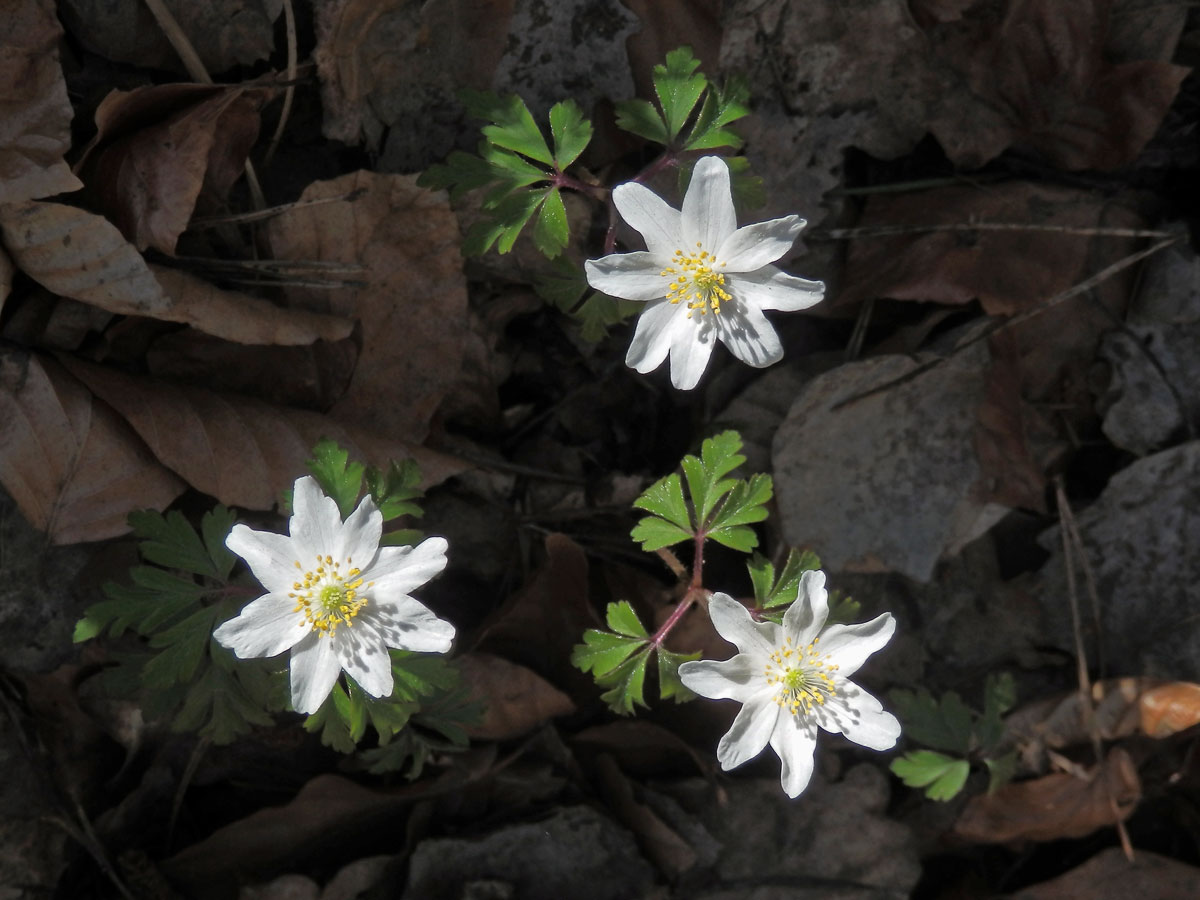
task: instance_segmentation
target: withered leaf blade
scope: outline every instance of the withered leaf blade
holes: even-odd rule
[[[235,291],[224,290],[204,280],[181,270],[150,264],[150,270],[172,303],[168,320],[186,323],[210,335],[238,343],[256,345],[305,346],[318,340],[335,341],[346,339],[353,329],[353,322],[345,318],[297,309],[284,309],[262,298]]]
[[[573,712],[575,707],[571,699],[531,670],[488,653],[472,652],[457,659],[464,685],[470,685],[474,697],[484,703],[483,721],[467,729],[474,739],[491,740],[505,740],[526,734],[553,718]]]
[[[1191,900],[1200,895],[1200,868],[1138,848],[1133,859],[1127,858],[1121,848],[1111,847],[1102,851],[1083,864],[1054,879],[1031,886],[1011,895],[1011,900],[1125,900],[1134,897],[1153,898],[1157,900]]]
[[[1086,780],[1067,773],[1056,773],[1032,780],[1007,784],[991,794],[978,795],[971,798],[954,826],[955,835],[971,842],[1002,843],[1019,840],[1048,841],[1071,837],[1082,837],[1100,828],[1128,818],[1141,798],[1141,785],[1134,763],[1123,749],[1116,746]]]
[[[332,439],[350,452],[352,458],[383,467],[394,459],[413,458],[420,466],[423,488],[436,484],[469,467],[453,457],[409,443],[383,437],[364,428],[339,424],[318,413],[277,406],[247,397],[129,376],[107,368],[64,357],[62,363],[100,397],[113,406],[145,441],[160,461],[197,489],[227,505],[253,509],[270,509],[299,476],[304,473],[314,445],[322,438]]]
[[[163,509],[186,488],[183,482],[157,462],[140,439],[121,419],[53,361],[7,345],[0,345],[0,420],[6,424],[0,431],[0,481],[28,520],[58,544],[99,540],[127,533],[127,514],[141,508]]]
[[[382,433],[419,441],[425,437],[431,417],[456,380],[462,362],[467,326],[467,291],[460,250],[461,234],[445,195],[418,188],[413,177],[360,171],[307,187],[300,202],[329,199],[333,202],[298,206],[271,220],[269,235],[276,259],[353,263],[362,265],[364,286],[319,290],[292,287],[287,293],[292,306],[359,319],[362,327],[362,352],[346,394],[331,411],[332,416],[346,422],[370,422]]]
[[[129,91],[112,91],[96,110],[97,133],[77,168],[88,187],[89,196],[139,250],[151,247],[173,255],[179,235],[186,229],[205,187],[217,199],[222,199],[238,176],[259,131],[259,108],[266,93],[262,89],[197,85],[152,85]]]
[[[62,159],[70,144],[70,125],[73,114],[58,58],[58,41],[62,34],[53,3],[48,0],[7,0],[0,6],[4,27],[0,37],[0,85],[5,85],[0,100],[0,204],[16,202],[77,190],[82,185]]]

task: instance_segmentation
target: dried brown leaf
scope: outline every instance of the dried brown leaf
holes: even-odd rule
[[[681,774],[681,760],[690,759],[698,773],[709,777],[716,769],[712,755],[701,754],[672,730],[651,722],[620,720],[584,729],[571,737],[571,745],[578,751],[604,752],[616,758],[622,769],[643,777],[666,775],[676,776]]]
[[[1200,723],[1200,684],[1185,682],[1175,682],[1151,689],[1143,694],[1138,702],[1141,715],[1140,727],[1142,731],[1151,737],[1164,738]]]
[[[939,22],[951,22],[960,20],[963,14],[976,4],[980,0],[909,0],[909,7],[915,19],[922,25],[928,25]]]
[[[347,338],[353,329],[353,322],[345,318],[298,309],[284,309],[262,298],[239,292],[224,290],[202,279],[180,270],[150,264],[150,269],[171,304],[169,320],[186,323],[206,333],[232,342],[254,345],[303,346],[319,340],[338,341]]]
[[[71,144],[70,125],[73,114],[58,58],[58,42],[62,34],[52,0],[1,0],[0,21],[4,25],[0,40],[0,85],[5,85],[0,100],[0,204],[16,202],[77,190],[81,185],[62,158]]]
[[[362,326],[362,351],[351,385],[330,414],[345,421],[370,423],[383,434],[420,442],[425,437],[431,417],[458,376],[467,325],[467,294],[459,244],[462,237],[444,194],[417,188],[414,177],[359,172],[308,186],[301,201],[330,199],[334,202],[296,207],[271,221],[269,235],[277,259],[361,263],[365,287],[330,290],[292,288],[287,292],[293,306],[359,319]]]
[[[641,21],[643,27],[626,41],[630,64],[639,96],[652,96],[654,89],[651,76],[654,66],[661,64],[667,53],[682,45],[690,46],[696,58],[701,61],[701,71],[713,76],[719,71],[722,30],[721,24],[722,0],[621,0]]]
[[[100,103],[95,115],[98,132],[77,168],[98,208],[105,213],[140,251],[150,247],[173,255],[179,235],[187,228],[203,189],[213,199],[222,200],[239,175],[259,130],[259,110],[267,94],[261,89],[184,84],[149,85],[129,91],[113,91]]]
[[[596,765],[604,797],[620,822],[633,833],[644,853],[667,878],[673,881],[695,866],[698,860],[697,854],[685,840],[648,806],[637,799],[633,785],[610,756],[601,754]]]
[[[58,544],[99,540],[126,533],[128,512],[143,508],[163,509],[184,490],[184,483],[159,464],[124,422],[53,361],[9,346],[0,348],[0,420],[6,423],[0,434],[0,481],[28,520]]]
[[[339,424],[318,413],[276,406],[247,397],[139,378],[75,359],[62,358],[65,366],[128,421],[160,460],[197,489],[227,505],[268,510],[304,471],[314,445],[323,437],[336,441],[355,458],[382,467],[391,460],[411,457],[420,464],[423,486],[428,487],[466,469],[466,464],[441,453],[379,435],[364,428]]]
[[[1133,859],[1128,859],[1120,847],[1111,847],[1102,851],[1083,864],[1054,879],[1022,889],[1011,896],[1011,900],[1128,900],[1135,897],[1150,898],[1154,900],[1191,900],[1200,895],[1200,868],[1141,849],[1137,850]]]
[[[1082,837],[1100,828],[1128,818],[1141,798],[1141,786],[1135,766],[1127,753],[1119,747],[1111,750],[1103,762],[1090,772],[1087,780],[1065,773],[1056,773],[1032,780],[1007,784],[991,794],[972,796],[955,824],[953,832],[958,838],[977,843],[1003,843],[1020,840],[1048,841],[1071,837]]]
[[[555,717],[573,712],[575,707],[570,698],[531,670],[488,653],[473,652],[458,658],[458,663],[464,684],[470,687],[474,698],[484,703],[483,722],[467,729],[472,738],[487,740],[504,740],[524,735]]]
[[[1029,429],[1037,419],[1036,428],[1049,429],[1035,409],[1023,401],[1021,394],[1021,377],[1018,348],[1012,334],[1000,333],[988,342],[993,365],[987,371],[985,394],[977,411],[977,427],[973,436],[973,445],[979,462],[982,487],[988,498],[1007,507],[1045,511],[1045,469],[1034,456],[1029,439]]]

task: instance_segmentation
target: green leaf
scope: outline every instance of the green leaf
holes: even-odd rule
[[[861,603],[847,595],[843,595],[840,591],[830,591],[828,600],[829,610],[826,621],[826,625],[839,624],[850,624],[860,621],[861,615]]]
[[[985,751],[989,751],[1001,741],[1004,732],[1003,717],[1016,703],[1016,691],[1015,682],[1011,673],[990,673],[985,681],[984,696],[984,712],[976,725],[976,734],[980,747]]]
[[[944,802],[950,800],[962,790],[969,772],[969,764],[966,760],[953,758],[931,751],[919,750],[909,752],[891,762],[890,768],[907,786],[926,789],[924,794],[931,799]]]
[[[185,683],[192,679],[206,655],[219,608],[214,606],[200,608],[176,624],[154,635],[149,642],[149,647],[161,651],[147,662],[142,672],[143,684],[151,691],[159,690],[177,683]]]
[[[801,551],[795,548],[791,548],[782,570],[776,580],[774,566],[764,557],[756,553],[748,563],[752,583],[754,587],[757,606],[765,609],[785,605],[789,605],[797,599],[800,579],[804,572],[821,568],[818,556],[810,550]]]
[[[491,218],[474,224],[469,230],[464,241],[464,252],[468,255],[480,255],[496,244],[498,252],[504,254],[510,251],[520,233],[542,201],[544,194],[539,191],[522,190],[506,197],[491,210]]]
[[[220,577],[208,549],[195,529],[179,511],[171,511],[165,515],[153,510],[131,512],[128,519],[135,536],[142,540],[138,549],[144,559],[168,568],[179,569],[189,573],[216,578]]]
[[[596,629],[587,629],[583,635],[583,643],[574,645],[571,655],[571,664],[585,672],[591,672],[597,676],[606,674],[614,670],[628,657],[646,643],[645,639],[627,637]]]
[[[682,542],[693,538],[693,533],[689,530],[684,530],[673,524],[662,519],[651,517],[647,517],[640,520],[631,532],[631,539],[642,544],[642,549],[646,552],[653,552],[658,549]]]
[[[586,342],[595,343],[603,339],[611,326],[616,325],[637,314],[644,308],[644,304],[612,297],[599,292],[594,292],[571,314],[581,324],[581,336]]]
[[[550,173],[516,154],[486,143],[480,147],[480,156],[492,166],[492,176],[498,183],[482,202],[485,208],[495,206],[507,194],[518,188],[549,180]]]
[[[667,53],[666,63],[655,66],[653,76],[654,85],[665,120],[668,139],[674,139],[686,122],[707,85],[707,80],[703,74],[695,71],[700,63],[692,54],[691,47],[683,46]]]
[[[554,158],[542,134],[524,101],[517,95],[498,96],[489,92],[468,91],[461,92],[463,99],[469,113],[473,116],[491,122],[481,130],[486,138],[494,145],[505,148],[547,165],[553,165]]]
[[[996,758],[985,758],[984,762],[989,772],[989,779],[988,792],[990,795],[1013,779],[1016,772],[1018,756],[1015,750]]]
[[[680,476],[675,472],[657,481],[648,488],[633,502],[633,506],[651,513],[664,519],[690,534],[693,527],[683,494]]]
[[[618,634],[636,638],[649,639],[649,635],[629,602],[624,600],[608,604],[606,615],[606,620],[610,629]]]
[[[694,698],[695,694],[684,686],[678,675],[678,668],[684,662],[699,659],[701,655],[700,650],[690,654],[673,653],[660,645],[656,646],[660,697],[665,700],[673,698],[677,702],[685,702]]]
[[[904,730],[909,738],[929,747],[964,755],[970,750],[974,718],[957,693],[948,691],[938,702],[928,691],[923,689],[916,693],[898,688],[890,693],[893,705],[904,725]]]
[[[740,210],[754,210],[762,207],[766,201],[766,190],[764,181],[760,176],[754,175],[750,168],[749,160],[741,156],[724,158],[730,170],[731,180],[731,191],[735,207]]]
[[[708,537],[734,549],[747,553],[758,545],[758,538],[752,529],[745,527],[745,523],[763,521],[769,514],[765,505],[773,495],[772,479],[769,475],[757,474],[746,480],[737,482],[715,514],[709,527]]]
[[[544,300],[564,312],[570,312],[579,302],[588,289],[585,271],[566,256],[558,256],[552,260],[549,266],[534,275],[534,290]]]
[[[737,149],[743,142],[740,136],[727,126],[731,123],[749,114],[749,88],[744,79],[732,78],[722,88],[710,90],[706,96],[700,112],[684,145],[685,150],[699,150],[726,147]]]
[[[385,522],[407,515],[419,518],[423,516],[422,508],[412,501],[421,497],[423,493],[419,487],[420,479],[419,465],[412,458],[400,462],[392,461],[385,473],[374,467],[367,468],[365,477],[367,489],[380,511]]]
[[[577,159],[589,143],[593,133],[591,124],[585,119],[579,106],[571,99],[556,104],[550,109],[549,118],[554,145],[553,162],[559,171],[563,171]]]
[[[736,480],[723,477],[746,461],[739,452],[742,446],[740,435],[735,431],[730,430],[702,441],[701,458],[689,455],[684,457],[682,465],[688,484],[697,523],[701,527],[708,527],[710,514],[719,500],[735,486]]]
[[[547,257],[552,259],[558,256],[567,245],[569,234],[565,207],[559,189],[555,188],[546,193],[532,235],[536,247]]]
[[[237,513],[222,505],[218,505],[203,515],[201,522],[201,533],[212,567],[211,571],[218,581],[227,581],[239,557],[227,548],[226,541],[237,517]]]
[[[334,441],[323,437],[314,447],[313,456],[306,464],[323,491],[336,502],[343,520],[349,516],[356,506],[362,487],[365,466],[357,462],[350,463],[348,451],[344,450]]]
[[[497,180],[497,173],[493,164],[479,156],[456,150],[451,152],[444,163],[431,166],[417,178],[417,182],[419,186],[435,190],[448,190],[452,202],[459,202],[466,193],[483,187]]]
[[[633,99],[615,102],[616,124],[621,129],[660,144],[665,145],[669,143],[669,138],[667,126],[661,115],[650,102],[640,99]]]
[[[607,673],[595,676],[597,684],[610,689],[600,696],[613,711],[623,715],[633,714],[635,706],[647,707],[644,698],[644,685],[647,663],[650,656],[649,649],[645,648],[623,662]]]

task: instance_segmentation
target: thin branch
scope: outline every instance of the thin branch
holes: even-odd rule
[[[1151,238],[1178,237],[1176,233],[1158,230],[1032,224],[1028,223],[980,223],[967,223],[895,225],[819,230],[805,236],[805,240],[849,240],[861,238],[923,233],[997,231],[1026,232],[1041,232],[1096,237]]]
[[[278,147],[289,118],[294,96],[297,67],[297,32],[292,0],[282,0],[285,19],[287,54],[287,85],[278,123],[263,159],[264,166],[269,164]]]

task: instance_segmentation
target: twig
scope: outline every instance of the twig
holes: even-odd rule
[[[1121,271],[1179,241],[1181,236],[1176,234],[1153,245],[1148,249],[1126,256],[1091,277],[1023,312],[1007,318],[999,319],[958,345],[946,355],[934,358],[918,365],[901,376],[832,404],[831,410],[839,409],[914,380],[927,372],[1003,329],[1025,322],[1066,301],[1091,289]]]
[[[1095,237],[1154,238],[1179,237],[1176,233],[1158,230],[1136,229],[1105,227],[1090,227],[1020,223],[981,223],[920,224],[906,225],[866,226],[852,228],[819,230],[805,236],[805,240],[844,240],[868,237],[881,237],[907,234],[949,232],[997,231],[1030,232],[1043,232]]]
[[[263,159],[264,166],[268,165],[277,149],[289,118],[294,95],[297,66],[297,33],[292,0],[283,0],[283,8],[285,19],[287,54],[287,84],[278,123]]]
[[[206,229],[229,224],[242,224],[251,223],[271,218],[299,209],[337,202],[352,202],[365,193],[366,188],[357,188],[347,193],[332,197],[296,201],[249,212],[199,217],[193,218],[189,224],[190,230]]]
[[[1093,571],[1070,505],[1064,493],[1059,498],[1058,507],[1061,526],[1070,539],[1079,560],[1090,602],[1094,629],[1096,636],[1097,669],[1100,677],[1104,677],[1106,669],[1106,662],[1103,649],[1103,644],[1100,638],[1102,631],[1099,599]],[[1061,479],[1059,488],[1061,491]]]
[[[173,797],[164,844],[164,851],[169,851],[171,847],[175,830],[185,794],[193,779],[201,761],[211,742],[208,738],[201,738],[196,744],[188,759]]]

